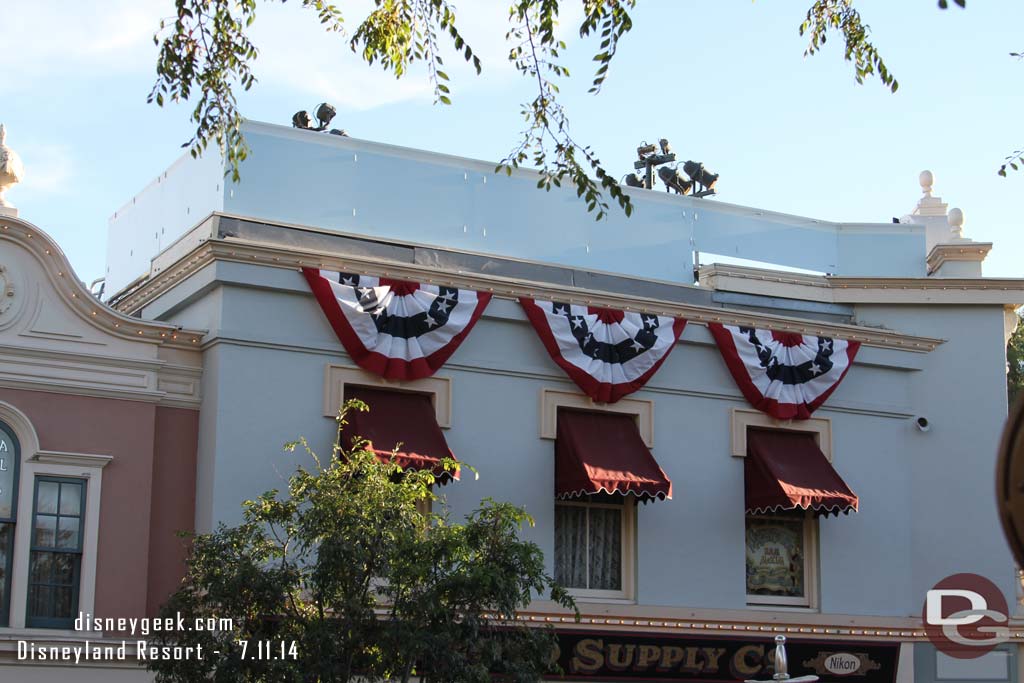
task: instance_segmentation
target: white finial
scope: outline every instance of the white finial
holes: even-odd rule
[[[932,188],[934,181],[934,177],[932,172],[928,170],[923,170],[919,176],[919,182],[924,195],[929,197],[931,196]]]
[[[963,227],[964,219],[964,212],[959,208],[954,208],[949,211],[949,221],[954,230],[958,230]]]
[[[951,229],[952,235],[954,239],[963,239],[962,230],[964,222],[964,212],[958,208],[954,208],[949,211],[948,218]]]
[[[7,189],[21,181],[24,176],[24,168],[20,158],[15,152],[6,146],[6,127],[0,123],[0,215],[17,216],[17,209],[5,200],[4,195]]]

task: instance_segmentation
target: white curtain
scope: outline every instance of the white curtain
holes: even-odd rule
[[[587,509],[580,506],[556,505],[555,512],[555,579],[560,585],[571,588],[587,588],[587,570],[586,566],[587,546],[586,530],[587,526]]]
[[[556,505],[555,524],[555,580],[566,587],[608,590],[620,590],[622,585],[622,539],[621,535],[622,511],[614,508],[588,507],[573,505]]]
[[[621,510],[595,507],[589,509],[590,573],[590,589],[621,590],[622,543],[621,536]]]

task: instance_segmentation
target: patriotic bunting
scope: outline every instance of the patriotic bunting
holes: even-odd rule
[[[551,357],[586,394],[599,403],[613,403],[644,386],[674,347],[686,324],[684,319],[671,317],[594,308],[566,303],[520,298],[520,303]]]
[[[744,396],[752,406],[778,419],[807,419],[832,393],[848,371],[860,346],[860,342],[710,323],[709,327],[728,368]]]
[[[492,295],[470,290],[308,268],[304,268],[303,273],[333,329],[353,361],[365,369],[388,379],[411,380],[430,376],[443,365],[461,343],[479,318]]]

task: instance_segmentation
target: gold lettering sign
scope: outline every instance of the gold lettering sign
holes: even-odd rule
[[[572,673],[594,674],[604,666],[603,645],[603,640],[599,639],[583,639],[578,642],[574,651],[574,655],[570,663],[570,668]]]
[[[558,665],[567,680],[606,680],[626,683],[704,681],[709,683],[773,678],[773,646],[766,636],[734,637],[668,636],[651,633],[604,632],[593,630],[559,632],[560,654]],[[823,642],[807,641],[799,638],[788,644],[790,671],[795,677],[813,672],[830,681],[834,678],[865,683],[893,683],[899,651],[898,643],[844,643],[845,647],[837,650],[838,641],[828,650]]]
[[[711,674],[719,672],[721,659],[727,652],[727,648],[665,645],[618,643],[613,642],[606,645],[603,639],[584,638],[577,643],[569,664],[570,674],[593,674],[603,669],[621,672],[645,673],[653,670],[663,673],[674,671],[693,674],[706,673]],[[763,654],[763,646],[742,647],[737,654],[741,661],[741,670],[748,674],[753,674],[760,670],[760,658]],[[756,659],[757,665],[744,663],[747,656]]]
[[[742,677],[756,675],[761,671],[764,654],[764,645],[747,645],[738,649],[735,654],[732,661],[732,668],[734,673]]]

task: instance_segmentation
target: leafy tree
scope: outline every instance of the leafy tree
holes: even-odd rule
[[[213,142],[220,148],[236,181],[248,150],[239,128],[242,118],[237,109],[234,88],[250,89],[256,80],[250,68],[259,51],[245,33],[255,20],[257,0],[177,0],[174,21],[163,21],[153,41],[158,45],[157,78],[148,99],[161,106],[168,101],[187,101],[196,93],[191,119],[197,128],[185,146],[197,157]],[[609,198],[629,215],[633,205],[590,147],[572,137],[567,112],[558,101],[558,81],[570,74],[559,58],[566,45],[555,36],[561,0],[510,0],[509,60],[523,76],[536,83],[536,96],[521,109],[526,124],[519,140],[498,168],[508,171],[529,161],[542,172],[537,186],[547,189],[565,182],[573,186],[599,220],[609,209]],[[457,27],[455,8],[446,0],[378,0],[348,39],[351,49],[372,65],[376,63],[400,79],[416,64],[424,65],[432,85],[436,103],[451,104],[451,91],[440,50],[444,40],[480,74],[482,64]],[[845,39],[845,59],[854,65],[857,83],[875,75],[895,93],[898,83],[871,42],[869,26],[862,21],[851,0],[814,0],[798,31],[809,38],[806,54],[813,55],[823,47],[830,33],[837,32]],[[580,36],[600,41],[592,60],[597,63],[590,92],[599,93],[621,40],[634,26],[630,14],[637,0],[582,0],[583,18],[578,28]],[[324,0],[296,0],[302,8],[312,13],[328,32],[344,33],[342,10]],[[939,8],[947,9],[948,0],[938,0]],[[966,0],[953,0],[962,8]]]
[[[1007,386],[1008,400],[1011,406],[1024,389],[1024,322],[1021,318],[1021,312],[1018,310],[1018,325],[1008,341],[1006,353],[1007,357]]]
[[[330,462],[321,462],[302,439],[288,447],[302,446],[311,455],[312,469],[300,468],[289,478],[287,498],[272,490],[244,504],[244,522],[234,527],[220,526],[215,533],[195,536],[184,582],[161,609],[161,617],[181,615],[189,626],[197,619],[233,618],[232,629],[171,631],[156,634],[151,646],[202,646],[203,658],[152,661],[149,666],[161,682],[222,681],[271,682],[408,681],[413,675],[425,681],[462,681],[490,683],[495,673],[518,683],[540,681],[549,670],[556,640],[552,629],[528,627],[515,619],[534,594],[546,594],[562,605],[575,609],[572,599],[545,572],[540,548],[517,537],[522,525],[533,522],[521,508],[486,500],[462,523],[452,523],[444,514],[422,513],[423,502],[437,500],[431,489],[435,476],[425,471],[403,471],[396,465],[383,463],[358,440],[347,450],[337,446]],[[367,410],[365,404],[353,400],[345,410]]]

